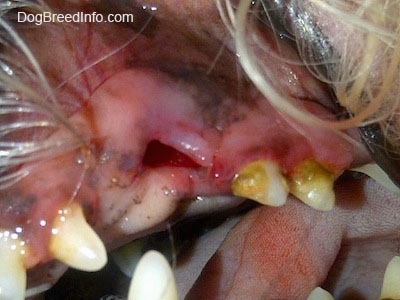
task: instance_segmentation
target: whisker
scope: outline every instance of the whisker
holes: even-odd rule
[[[3,172],[0,166],[0,190],[4,190],[7,189],[11,187],[30,174],[29,170],[26,169],[26,168],[15,171],[11,173],[7,173],[6,171]]]
[[[103,62],[122,51],[138,38],[147,27],[150,23],[153,18],[154,17],[150,14],[148,19],[147,19],[145,23],[140,30],[133,35],[133,36],[120,46],[103,55],[103,56],[91,63],[84,67],[80,70],[58,85],[55,89],[58,90],[62,88],[66,85],[71,81],[92,68],[93,68]]]

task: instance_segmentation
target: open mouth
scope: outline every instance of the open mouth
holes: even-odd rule
[[[348,170],[371,161],[354,124],[343,119],[365,114],[373,100],[356,106],[348,100],[368,97],[376,92],[373,88],[358,92],[357,84],[336,84],[331,72],[316,66],[313,73],[304,64],[304,53],[294,46],[292,39],[306,39],[296,22],[287,23],[291,13],[266,14],[273,25],[266,25],[259,12],[273,11],[266,0],[254,4],[246,16],[257,16],[252,33],[254,50],[272,83],[268,93],[257,79],[258,69],[242,61],[246,54],[235,40],[214,1],[204,1],[198,9],[178,1],[156,1],[151,5],[128,1],[100,1],[36,2],[10,1],[2,12],[1,100],[0,143],[0,251],[5,258],[0,276],[0,294],[11,299],[20,299],[52,287],[67,267],[90,272],[102,269],[107,261],[107,253],[132,241],[142,242],[153,234],[160,240],[165,229],[169,238],[189,240],[191,244],[175,258],[179,291],[189,299],[306,299],[315,288],[321,286],[340,299],[378,299],[386,265],[398,251],[398,196],[365,177],[350,176]],[[90,15],[130,14],[134,20],[119,23],[85,22],[51,22],[38,25],[33,21],[18,21],[22,15],[36,16],[44,11],[61,14],[83,13]],[[195,219],[214,219],[216,211],[222,214],[225,226],[199,232]],[[103,295],[89,294],[82,299],[98,299],[110,293],[100,289]],[[329,53],[331,59],[345,56],[317,48],[318,53]],[[63,294],[72,294],[67,282],[58,289]],[[45,299],[62,299],[54,288]],[[329,34],[333,29],[319,20],[320,29]],[[339,49],[344,40],[333,38],[332,45]],[[112,276],[113,266],[108,266],[102,277]],[[383,72],[380,68],[370,76],[375,80]],[[396,179],[396,169],[388,167],[390,176]],[[322,75],[331,80],[330,85],[322,82]],[[279,26],[286,26],[284,31],[278,33]],[[379,116],[371,112],[366,118]],[[384,115],[388,110],[376,109]]]

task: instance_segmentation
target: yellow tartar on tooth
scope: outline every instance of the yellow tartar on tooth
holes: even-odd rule
[[[265,205],[274,206],[280,206],[285,204],[288,194],[288,186],[286,180],[283,176],[277,163],[266,160],[256,160],[244,166],[235,176],[232,183],[231,188],[233,195],[250,199]]]
[[[305,203],[318,210],[324,211],[328,211],[333,209],[335,201],[335,194],[333,189],[334,177],[332,173],[327,170],[320,164],[312,159],[309,159],[300,164],[295,171],[291,174],[289,182],[289,189],[291,194],[292,194]]]

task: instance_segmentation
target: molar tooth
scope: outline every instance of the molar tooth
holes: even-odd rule
[[[26,279],[26,270],[24,266],[23,258],[26,253],[25,243],[21,241],[16,233],[12,233],[8,231],[1,231],[0,236],[0,299],[11,300],[25,299]]]
[[[333,296],[330,293],[319,287],[317,287],[311,292],[307,299],[308,300],[334,300]]]
[[[243,197],[254,200],[262,204],[273,206],[280,206],[285,204],[288,194],[288,186],[286,180],[281,173],[279,166],[274,162],[263,160],[257,160],[244,166],[235,177],[231,187],[233,195]]]
[[[49,249],[56,259],[73,268],[85,271],[96,271],[104,267],[107,261],[107,255],[104,244],[102,242],[95,232],[86,221],[81,206],[73,204],[69,207],[60,211],[54,222],[53,226],[52,234],[49,245]]]
[[[331,173],[324,168],[318,163],[313,160],[308,160],[303,162],[291,176],[289,183],[291,193],[299,199],[310,206],[318,210],[325,211],[332,210],[335,202],[335,194],[333,189],[334,177]]]
[[[128,295],[128,300],[179,300],[173,272],[168,262],[162,254],[156,251],[152,250],[149,251],[142,257],[137,266],[133,276]]]
[[[380,296],[379,299],[400,299],[400,258],[399,256],[395,256],[388,264],[385,272]]]

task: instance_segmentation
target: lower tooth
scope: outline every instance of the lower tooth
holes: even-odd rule
[[[379,299],[400,299],[400,258],[399,256],[395,256],[388,264],[385,273],[382,286],[381,293]]]
[[[156,251],[151,250],[142,257],[137,266],[129,289],[128,300],[178,300],[178,295],[174,277],[172,271],[168,262],[163,255]]]
[[[23,242],[19,240],[17,234],[6,231],[1,231],[0,236],[0,299],[5,300],[17,300],[25,298],[26,280],[26,270],[23,262],[23,258],[26,253],[26,248]]]
[[[314,289],[308,297],[307,300],[334,300],[333,296],[330,293],[319,287],[318,287]]]
[[[97,271],[104,267],[107,261],[107,256],[104,244],[86,221],[81,207],[77,204],[73,204],[68,208],[60,211],[54,222],[49,247],[50,252],[54,255],[55,258],[73,268],[85,271]]]
[[[333,209],[335,201],[335,196],[333,188],[334,178],[333,174],[332,174],[324,168],[318,163],[313,160],[307,160],[301,164],[291,176],[289,184],[291,193],[299,199],[310,206],[318,210],[328,211]]]
[[[262,160],[258,160],[250,163],[243,167],[234,179],[231,187],[233,195],[250,199],[265,205],[274,206],[280,206],[285,204],[288,194],[288,188],[286,180],[281,173],[278,165],[274,162]]]

